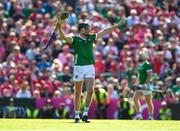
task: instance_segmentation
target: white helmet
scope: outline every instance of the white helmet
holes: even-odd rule
[[[144,59],[148,59],[149,57],[149,56],[148,52],[144,51],[140,51],[139,54],[139,58]]]

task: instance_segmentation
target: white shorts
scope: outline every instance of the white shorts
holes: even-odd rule
[[[140,90],[142,91],[144,95],[151,95],[152,93],[152,91],[148,90]],[[141,86],[143,86],[142,84]],[[145,86],[145,85],[144,84],[144,86]],[[146,86],[146,88],[147,88],[147,87]]]
[[[74,66],[73,76],[73,80],[76,81],[83,81],[85,77],[86,78],[95,78],[95,69],[93,65],[85,65],[83,66]]]
[[[147,90],[143,90],[143,94],[146,96],[147,95],[151,95],[152,93],[152,91]]]

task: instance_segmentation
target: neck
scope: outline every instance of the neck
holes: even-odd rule
[[[146,61],[143,60],[140,60],[139,62],[140,64]]]
[[[81,37],[86,38],[87,36],[88,35],[82,34],[80,34]]]

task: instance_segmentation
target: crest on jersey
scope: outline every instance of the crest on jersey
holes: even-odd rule
[[[78,75],[75,75],[76,80],[78,77]]]

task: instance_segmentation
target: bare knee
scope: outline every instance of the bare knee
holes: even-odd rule
[[[75,89],[75,96],[76,98],[80,98],[81,96],[81,90],[77,89]]]
[[[133,101],[136,102],[139,100],[138,97],[133,97]]]
[[[92,88],[87,90],[87,94],[92,95],[94,91],[94,89]]]
[[[75,96],[76,98],[80,98],[81,97],[81,93],[77,91],[75,91]]]
[[[151,99],[147,99],[149,100],[146,100],[146,102],[148,106],[152,106],[152,104],[153,104]]]
[[[82,89],[83,83],[83,81],[79,81],[81,82],[75,82],[75,93],[74,93],[76,98],[80,98],[81,96]]]
[[[146,97],[145,95],[146,103],[149,105],[153,104],[152,103],[152,99],[151,95],[147,95]]]
[[[138,102],[138,100],[142,97],[142,93],[140,92],[135,92],[134,97],[133,95],[133,100],[134,102]]]

